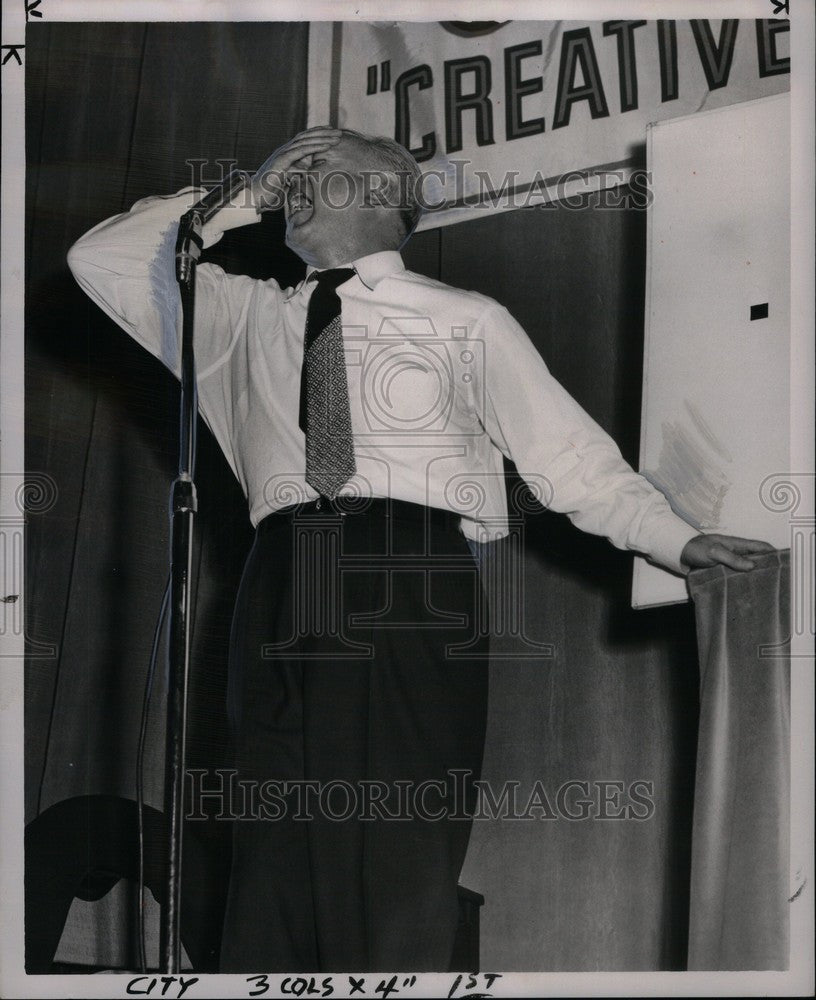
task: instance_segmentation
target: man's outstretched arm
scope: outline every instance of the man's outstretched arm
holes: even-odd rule
[[[607,537],[615,546],[637,552],[675,573],[721,564],[740,571],[753,568],[752,557],[773,550],[768,543],[722,535],[706,535],[674,514],[665,496],[626,463],[613,439],[588,415],[552,375],[522,328],[503,307],[495,305],[485,316],[480,332],[485,341],[485,410],[482,419],[489,434],[500,449],[515,462],[519,472],[535,490],[536,481],[545,478],[550,494],[541,501],[553,510],[565,514],[582,530]]]

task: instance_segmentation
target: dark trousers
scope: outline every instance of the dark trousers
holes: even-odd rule
[[[452,522],[437,512],[430,524],[424,508],[378,502],[365,512],[340,515],[307,507],[294,516],[272,515],[260,524],[239,590],[232,632],[230,696],[239,780],[256,789],[258,809],[233,822],[233,859],[221,957],[222,972],[296,971],[448,970],[457,922],[457,882],[466,852],[483,750],[487,698],[486,627],[477,617],[479,579],[467,542]]]

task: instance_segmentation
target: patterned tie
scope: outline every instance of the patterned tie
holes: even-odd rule
[[[355,274],[352,268],[337,268],[313,273],[310,277],[318,282],[308,305],[300,399],[300,426],[306,436],[306,482],[320,494],[333,499],[342,487],[356,472],[351,424],[348,386],[341,323],[341,303],[335,289]]]

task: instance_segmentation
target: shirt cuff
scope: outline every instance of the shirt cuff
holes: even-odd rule
[[[232,202],[216,213],[202,228],[202,241],[205,249],[218,242],[225,232],[232,229],[260,222],[262,217],[254,205],[249,189],[245,188],[233,198]]]
[[[650,559],[673,572],[682,575],[687,575],[690,568],[680,562],[680,557],[685,546],[691,539],[697,537],[701,532],[674,515],[665,525],[661,525],[654,544],[650,548],[648,555]]]

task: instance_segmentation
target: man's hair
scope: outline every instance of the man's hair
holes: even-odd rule
[[[394,140],[384,136],[367,135],[351,129],[341,129],[342,133],[365,143],[372,154],[372,168],[381,171],[385,178],[385,186],[380,190],[386,204],[398,207],[405,240],[411,235],[422,215],[422,207],[418,197],[418,192],[421,176],[421,170],[417,162],[405,147]]]

